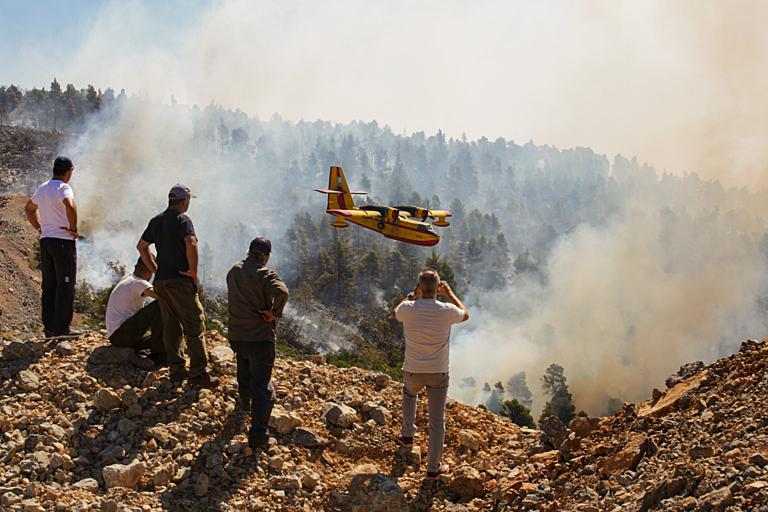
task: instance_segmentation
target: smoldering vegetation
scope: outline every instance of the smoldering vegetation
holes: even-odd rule
[[[482,386],[525,372],[536,412],[546,401],[539,378],[552,363],[563,366],[576,407],[595,415],[608,413],[623,401],[641,401],[681,364],[698,359],[710,362],[734,351],[742,339],[763,337],[766,320],[766,191],[724,187],[718,181],[703,180],[694,172],[678,175],[618,154],[610,159],[587,148],[566,149],[506,140],[446,138],[442,132],[399,134],[375,122],[284,121],[277,113],[267,120],[211,104],[202,108],[123,94],[104,94],[98,107],[69,128],[79,134],[59,151],[72,157],[77,168],[72,182],[82,217],[81,278],[95,287],[108,286],[115,277],[106,262],[132,263],[137,257],[135,246],[148,220],[165,207],[169,187],[181,181],[198,194],[189,212],[197,229],[201,250],[200,276],[209,294],[221,293],[228,267],[243,256],[253,236],[271,237],[276,247],[270,263],[290,285],[297,316],[313,302],[325,305],[336,322],[346,322],[356,334],[376,332],[384,339],[401,337],[396,324],[385,318],[391,303],[411,289],[421,268],[432,265],[447,275],[472,312],[471,321],[453,328],[451,395],[470,403],[486,401]],[[326,187],[330,165],[341,165],[353,186],[370,192],[365,203],[411,204],[452,210],[454,216],[435,251],[395,242],[354,226],[342,231],[328,226],[324,197],[311,190]],[[8,117],[17,123],[36,124],[29,114],[19,111]],[[375,319],[361,331],[357,325],[366,314]],[[316,320],[308,337],[322,339]],[[474,378],[476,387],[459,385]]]

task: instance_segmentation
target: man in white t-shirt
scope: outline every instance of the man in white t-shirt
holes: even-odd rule
[[[71,330],[70,325],[73,318],[75,293],[77,259],[76,248],[76,240],[78,236],[78,217],[72,189],[68,183],[72,176],[74,169],[71,159],[59,155],[54,162],[52,179],[40,185],[35,193],[25,207],[25,212],[30,223],[40,234],[40,246],[42,273],[42,320],[46,338],[78,338],[82,333]]]
[[[468,320],[469,314],[462,302],[452,291],[447,282],[441,281],[436,271],[428,269],[421,272],[417,286],[393,311],[394,320],[403,322],[406,346],[403,373],[404,380],[402,405],[403,423],[396,441],[404,447],[412,447],[414,443],[416,411],[418,393],[426,386],[429,414],[429,443],[426,468],[428,478],[433,478],[449,471],[449,466],[441,463],[445,433],[444,415],[449,383],[449,349],[451,325]],[[438,294],[448,298],[451,304],[435,300]]]
[[[136,352],[149,350],[149,358],[159,365],[165,361],[165,346],[163,340],[163,321],[158,298],[152,286],[148,281],[152,277],[152,273],[139,257],[132,274],[128,274],[121,278],[111,293],[108,301],[106,316],[107,335],[112,345],[133,348]],[[145,305],[146,297],[157,299]]]

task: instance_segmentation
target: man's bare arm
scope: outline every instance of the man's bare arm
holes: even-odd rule
[[[38,214],[38,205],[30,200],[25,207],[25,212],[28,219],[31,225],[40,233],[42,232],[42,228]]]
[[[147,289],[142,293],[142,296],[146,296],[151,297],[155,299],[159,299],[158,295],[156,293],[152,287],[151,287]]]
[[[189,266],[188,272],[180,271],[180,274],[191,277],[196,285],[198,284],[198,249],[197,240],[194,235],[187,235],[184,240],[186,245],[186,253]]]
[[[459,323],[469,320],[469,312],[458,297],[454,293],[446,281],[441,281],[438,287],[437,293],[440,295],[446,296],[452,304],[456,306],[464,312],[464,317]]]
[[[68,197],[62,200],[65,207],[67,218],[70,226],[60,226],[65,230],[77,238],[78,234],[78,217],[77,208],[73,198]]]
[[[141,256],[143,262],[152,273],[156,273],[157,269],[157,266],[155,261],[151,254],[150,247],[151,244],[142,239],[140,239],[137,245],[137,249]]]

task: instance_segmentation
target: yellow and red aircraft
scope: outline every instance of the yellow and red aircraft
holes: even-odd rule
[[[450,225],[445,219],[452,216],[451,212],[440,210],[429,210],[424,208],[411,206],[397,206],[393,207],[372,205],[356,207],[351,194],[367,194],[367,192],[350,190],[341,168],[333,166],[330,168],[329,189],[313,189],[328,196],[326,213],[336,217],[336,221],[332,222],[332,226],[343,228],[348,226],[350,222],[378,232],[388,238],[417,245],[428,246],[436,245],[440,240],[439,236],[432,226],[446,227]],[[431,217],[437,219],[433,224],[425,223],[426,219]]]

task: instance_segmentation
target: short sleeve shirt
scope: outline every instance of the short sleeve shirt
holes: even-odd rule
[[[421,299],[414,301],[403,301],[395,311],[397,318],[403,322],[406,342],[405,359],[403,370],[412,373],[447,373],[449,369],[449,351],[451,326],[463,320],[464,316],[464,311],[453,304],[441,302],[434,299]]]
[[[117,284],[111,293],[108,301],[106,315],[107,337],[109,338],[122,324],[133,316],[145,302],[146,297],[142,296],[145,291],[152,287],[150,283],[132,274],[127,274]]]
[[[195,235],[193,224],[189,217],[175,209],[168,209],[150,220],[148,226],[140,238],[150,244],[155,244],[157,252],[156,262],[158,268],[154,280],[162,280],[182,277],[178,272],[189,271],[189,264],[187,259],[185,238],[189,235]]]
[[[41,184],[30,200],[38,206],[38,212],[40,217],[42,230],[40,238],[53,238],[69,240],[75,240],[75,236],[61,228],[65,227],[70,228],[66,212],[63,202],[65,198],[74,198],[72,189],[69,185],[58,179],[53,179]]]

